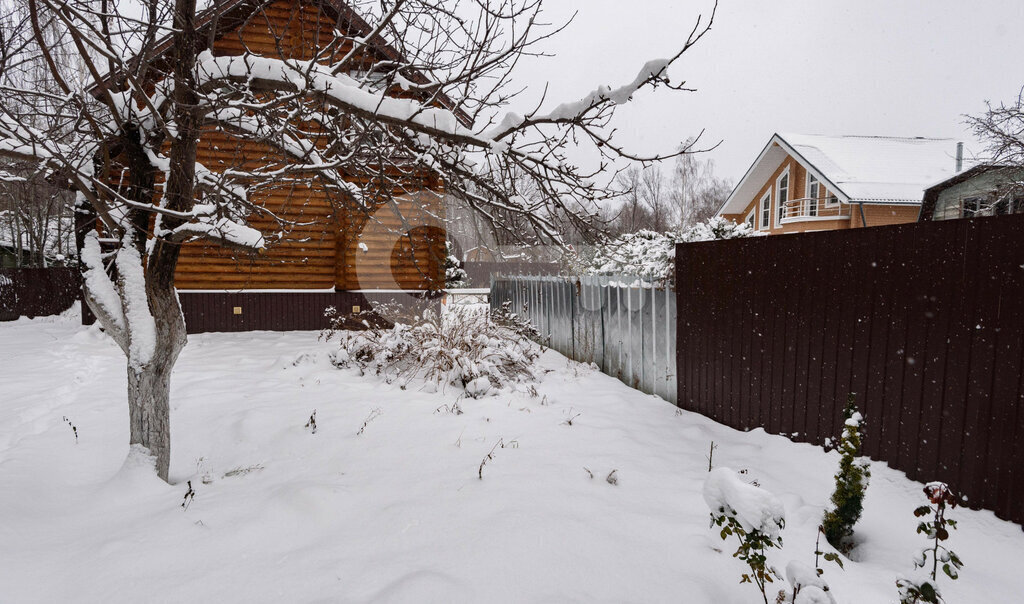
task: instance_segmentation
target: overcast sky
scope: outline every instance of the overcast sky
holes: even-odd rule
[[[1011,101],[1024,85],[1024,3],[1015,1],[721,0],[712,30],[670,72],[699,90],[693,94],[662,90],[638,97],[636,105],[617,115],[622,138],[643,150],[664,150],[705,129],[707,143],[723,142],[712,154],[720,175],[737,181],[774,132],[951,137],[966,142],[968,151],[980,151],[964,127],[962,115],[982,113],[985,100]],[[556,57],[531,61],[519,72],[523,81],[535,88],[550,83],[550,99],[569,100],[583,95],[598,84],[622,85],[632,79],[646,60],[670,55],[680,47],[699,13],[708,16],[713,2],[660,0],[548,0],[548,17],[557,21],[580,11],[570,29],[548,45]]]

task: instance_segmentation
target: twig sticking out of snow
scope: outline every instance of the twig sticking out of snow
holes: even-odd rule
[[[575,419],[583,414],[580,412],[573,414],[572,413],[574,409],[572,407],[569,412],[571,414],[569,418],[562,423],[569,426],[572,426]]]
[[[369,423],[381,415],[383,414],[380,408],[374,408],[370,413],[364,422],[359,430],[356,435],[362,435]]]
[[[717,447],[713,441],[711,441],[709,451],[709,455],[707,456],[708,464],[708,472],[711,472],[713,467],[713,452]]]
[[[618,484],[617,469],[613,469],[606,477],[606,482],[614,486]]]
[[[316,409],[314,409],[307,422],[304,427],[310,429],[312,434],[314,434],[317,432],[316,413]]]
[[[188,485],[187,491],[184,496],[181,506],[186,511],[194,498],[195,492],[192,487],[190,480],[187,480],[187,487]]]
[[[506,444],[501,437],[490,451],[482,460],[478,468],[478,478],[482,481],[482,474],[485,464],[494,458],[495,452],[498,448],[518,448],[518,442],[514,440]]]
[[[72,424],[70,420],[66,416],[62,416],[63,421],[69,425],[73,432],[76,444],[77,444],[78,440],[77,427]]]
[[[457,401],[447,405],[447,404],[439,406],[434,412],[435,414],[443,412],[454,415],[461,415],[464,413]]]

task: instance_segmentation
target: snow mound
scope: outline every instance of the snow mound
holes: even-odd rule
[[[788,583],[794,588],[800,587],[798,592],[793,604],[835,604],[835,601],[828,589],[828,585],[818,574],[815,568],[799,561],[793,560],[786,565],[785,574]]]
[[[721,467],[711,471],[703,486],[703,498],[713,513],[720,512],[738,521],[745,531],[757,530],[775,539],[784,525],[785,519],[784,507],[781,501],[768,491],[744,482],[734,471],[726,467]]]

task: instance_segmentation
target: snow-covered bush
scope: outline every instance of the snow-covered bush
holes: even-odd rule
[[[753,583],[761,592],[764,602],[768,604],[767,584],[774,582],[774,578],[781,578],[777,570],[767,563],[766,550],[782,546],[781,532],[785,524],[784,507],[780,500],[768,491],[745,482],[730,468],[721,467],[711,471],[703,486],[703,497],[711,512],[712,525],[721,527],[720,535],[723,540],[734,534],[740,544],[733,556],[749,565],[750,572],[742,574],[741,583]]]
[[[860,518],[863,511],[863,502],[870,477],[869,461],[859,457],[861,448],[861,426],[864,420],[855,405],[855,395],[850,393],[844,413],[845,420],[839,446],[841,456],[839,468],[835,476],[835,489],[831,497],[832,508],[825,512],[822,527],[828,542],[841,552],[848,553],[852,548],[853,527]]]
[[[755,232],[747,223],[739,224],[717,216],[681,231],[662,233],[646,230],[625,234],[598,247],[593,258],[585,269],[588,274],[609,275],[624,274],[642,276],[662,285],[670,285],[674,282],[675,248],[677,243],[739,238],[752,236]]]
[[[914,516],[920,518],[931,514],[932,519],[919,521],[917,532],[924,535],[930,542],[929,546],[919,551],[913,560],[915,568],[925,568],[931,559],[932,568],[923,579],[917,580],[911,578],[899,577],[896,582],[900,598],[900,604],[917,604],[922,603],[939,604],[945,601],[942,596],[937,584],[938,572],[941,562],[941,570],[952,580],[956,580],[963,565],[957,554],[940,543],[949,539],[949,529],[956,529],[956,521],[946,517],[947,506],[952,508],[957,505],[956,499],[947,485],[941,482],[932,482],[925,486],[923,490],[930,504],[921,506],[914,510]]]
[[[623,235],[597,248],[591,265],[586,271],[591,274],[608,275],[628,274],[645,276],[657,281],[664,281],[670,278],[674,270],[675,246],[678,240],[678,233],[659,233],[647,230],[642,230],[637,232]]]
[[[339,367],[354,367],[380,375],[389,381],[397,380],[404,386],[414,381],[422,382],[428,389],[437,390],[450,385],[463,389],[468,397],[479,398],[519,382],[535,380],[534,362],[539,355],[539,348],[521,334],[492,320],[486,308],[457,306],[441,313],[427,311],[410,323],[395,323],[390,327],[373,327],[360,331],[338,331],[330,335],[339,339],[340,349],[332,354],[332,362]]]
[[[454,248],[450,241],[446,241],[445,274],[445,284],[446,288],[451,289],[464,288],[468,286],[468,274],[462,267],[462,262],[456,257]]]

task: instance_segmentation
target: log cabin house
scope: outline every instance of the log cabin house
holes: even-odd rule
[[[950,139],[867,136],[829,136],[794,134],[774,134],[716,215],[738,222],[746,222],[761,234],[769,235],[889,225],[916,221],[920,211],[923,191],[926,186],[955,173],[956,142]]]
[[[374,303],[396,301],[416,304],[444,287],[445,231],[443,185],[434,174],[419,169],[404,179],[404,194],[396,206],[385,202],[373,213],[345,209],[344,204],[332,203],[328,191],[286,184],[249,193],[277,215],[296,224],[263,255],[246,255],[203,242],[184,243],[176,270],[175,280],[189,332],[220,331],[319,329],[325,327],[324,308],[334,306],[340,314],[365,310]],[[338,30],[350,36],[370,34],[372,27],[343,0],[229,0],[217,2],[197,15],[196,24],[204,44],[199,50],[209,50],[216,56],[239,55],[245,52],[288,59],[308,60],[321,45],[335,43]],[[212,170],[266,160],[281,155],[257,141],[243,144],[207,127],[200,140],[197,161]],[[369,60],[398,59],[398,51],[376,39],[364,52],[375,53]],[[248,223],[268,235],[278,230],[280,225],[269,217],[249,216]],[[170,37],[156,45],[156,62],[171,49]],[[470,126],[468,117],[456,110],[457,119]],[[451,101],[442,97],[439,102],[452,108]]]

